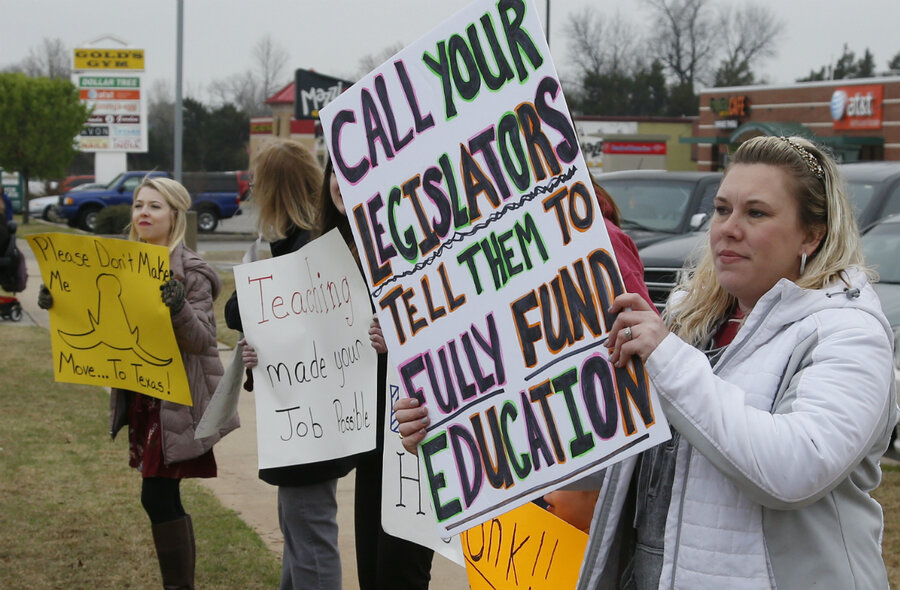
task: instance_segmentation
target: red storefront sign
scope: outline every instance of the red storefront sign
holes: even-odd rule
[[[649,142],[629,141],[625,142],[617,141],[604,141],[602,150],[604,154],[625,154],[658,155],[665,155],[667,152],[667,146],[665,142]]]
[[[78,92],[82,100],[137,100],[141,99],[140,90],[123,90],[101,89],[90,89],[83,89]]]
[[[869,130],[882,128],[882,117],[883,85],[859,85],[836,88],[831,97],[830,108],[834,130]]]

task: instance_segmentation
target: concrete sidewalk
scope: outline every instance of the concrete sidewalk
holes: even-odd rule
[[[242,426],[221,440],[215,447],[218,470],[218,478],[198,480],[211,490],[225,506],[235,511],[241,519],[257,532],[269,548],[280,556],[282,551],[282,536],[278,525],[276,488],[259,480],[257,475],[256,428],[255,402],[253,393],[242,391],[238,409]],[[344,590],[358,590],[355,555],[353,515],[355,473],[351,473],[339,481],[338,494],[339,548],[341,552]],[[23,319],[16,325],[27,326],[39,326],[49,330],[49,313],[37,307],[37,295],[41,281],[38,265],[26,241],[20,237],[17,244],[26,257],[29,278],[26,290],[17,296],[23,308]],[[439,555],[434,556],[431,588],[443,590],[465,590],[468,586],[465,569]],[[223,364],[230,362],[231,350],[223,346],[220,351]],[[223,326],[219,326],[219,330],[228,330]],[[227,297],[230,293],[219,295]]]

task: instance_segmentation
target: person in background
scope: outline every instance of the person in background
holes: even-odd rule
[[[389,419],[386,399],[387,361],[386,348],[375,318],[370,334],[374,348],[378,352],[376,442],[376,449],[359,455],[356,471],[354,516],[358,583],[361,590],[427,590],[431,578],[432,550],[409,541],[385,533],[381,523],[382,483],[385,420]],[[359,265],[359,258],[335,173],[330,159],[326,164],[325,175],[319,199],[316,238],[337,227]]]
[[[354,467],[356,458],[352,456],[312,463],[258,470],[260,479],[278,487],[278,512],[279,524],[284,537],[280,590],[340,590],[343,585],[338,541],[336,482]],[[259,232],[269,241],[272,255],[276,257],[297,251],[311,239],[311,231],[315,225],[316,197],[322,183],[322,171],[312,154],[301,144],[293,140],[275,139],[265,144],[255,159],[252,193],[252,201],[257,209]],[[232,329],[243,331],[236,291],[225,305],[226,324]],[[253,343],[244,339],[243,365],[251,369],[259,363]],[[251,379],[245,387],[253,388]]]
[[[4,194],[4,198],[0,201],[0,256],[4,256],[10,238],[9,223],[7,216],[7,211],[11,210],[11,205],[7,205],[8,198]]]
[[[169,248],[171,278],[160,286],[162,300],[169,308],[172,324],[187,376],[193,406],[182,405],[114,387],[110,397],[110,433],[113,438],[127,423],[129,436],[129,464],[142,474],[141,504],[149,517],[164,589],[194,589],[195,545],[192,521],[182,505],[179,482],[185,478],[209,478],[218,475],[213,446],[221,437],[239,426],[237,415],[215,435],[197,440],[193,434],[224,371],[218,353],[213,302],[222,287],[218,274],[199,256],[184,245],[185,215],[191,204],[191,197],[182,185],[168,178],[146,177],[134,193],[129,239]],[[53,295],[45,285],[40,286],[38,305],[46,310],[53,306]]]
[[[0,201],[2,201],[3,209],[3,218],[6,223],[12,221],[14,213],[14,208],[12,202],[10,198],[6,193],[4,187],[0,183]]]

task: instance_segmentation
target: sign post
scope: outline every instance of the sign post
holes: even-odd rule
[[[142,153],[148,151],[147,112],[147,103],[143,81],[145,50],[125,47],[126,43],[115,37],[105,36],[74,50],[72,82],[78,90],[82,101],[91,109],[91,115],[76,140],[76,148],[83,152],[95,153],[95,177],[98,182],[108,181],[127,168],[126,154],[133,152]],[[92,45],[109,40],[114,41],[124,46],[119,48],[97,47]]]

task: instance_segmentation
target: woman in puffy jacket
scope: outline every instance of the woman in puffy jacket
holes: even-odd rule
[[[223,367],[218,354],[213,302],[222,287],[216,272],[199,256],[184,245],[185,217],[192,200],[185,188],[176,181],[161,177],[146,177],[134,193],[130,239],[169,248],[171,279],[160,286],[162,300],[169,308],[174,332],[186,372],[192,405],[188,406],[116,388],[111,391],[110,431],[113,438],[123,426],[128,425],[130,466],[139,470],[142,476],[141,502],[150,520],[164,589],[194,589],[195,546],[192,522],[181,503],[180,482],[183,478],[217,476],[217,467],[212,447],[222,436],[239,426],[237,417],[232,418],[216,435],[195,440],[194,432],[223,373]],[[46,309],[52,306],[52,294],[43,284],[39,294],[39,305]]]
[[[869,494],[881,481],[879,463],[898,415],[892,359],[893,334],[870,282],[873,274],[864,267],[857,228],[834,161],[815,145],[799,137],[759,137],[743,142],[734,155],[716,197],[706,254],[672,294],[664,323],[641,298],[626,294],[615,299],[610,311],[619,314],[610,332],[611,361],[621,367],[630,355],[640,355],[674,433],[672,440],[608,470],[595,515],[578,588],[666,588],[803,589],[807,588],[888,589],[888,581],[881,553],[883,510]]]

